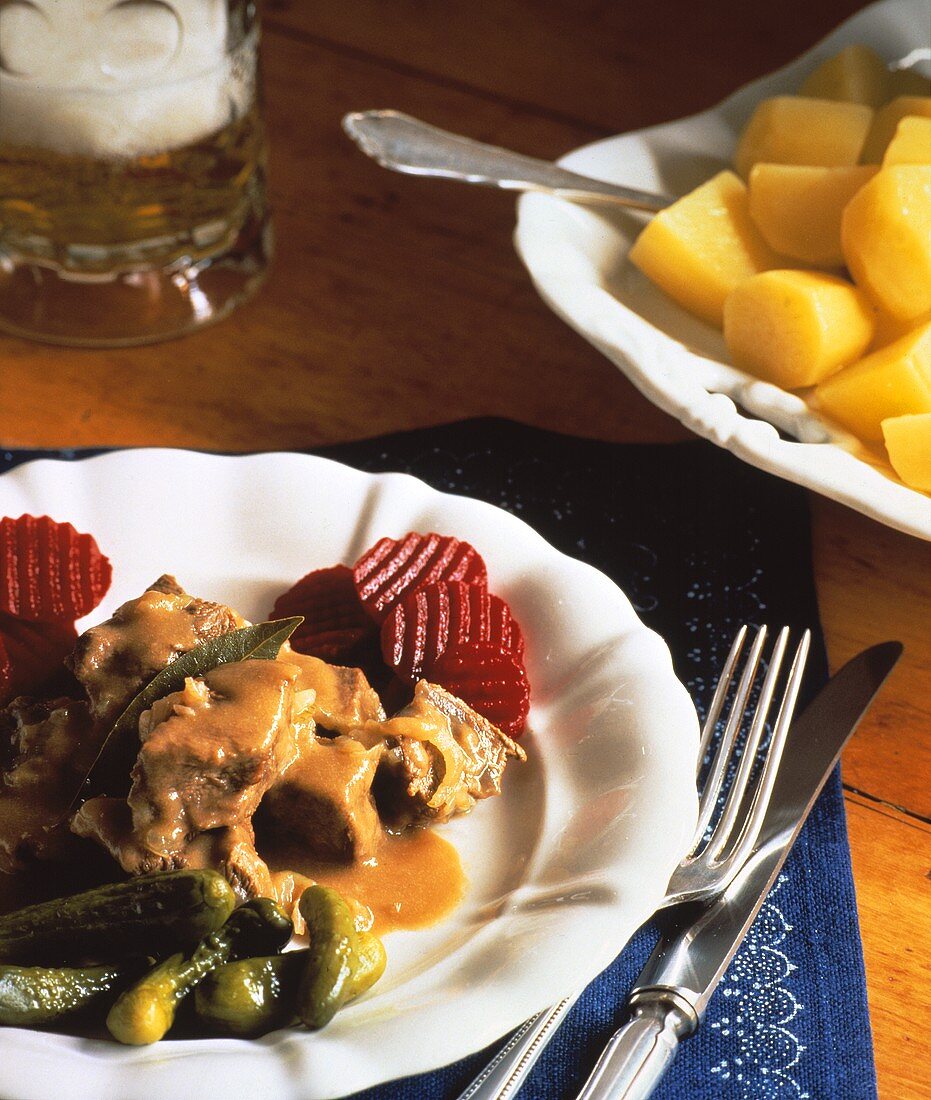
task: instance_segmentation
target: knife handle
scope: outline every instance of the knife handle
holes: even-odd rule
[[[656,991],[634,1003],[631,1020],[612,1035],[576,1100],[645,1100],[651,1095],[674,1058],[680,1038],[690,1033],[697,1022],[692,1011],[685,1011],[668,993]]]

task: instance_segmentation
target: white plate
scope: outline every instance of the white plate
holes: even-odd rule
[[[643,223],[643,216],[581,207],[544,195],[526,194],[519,201],[515,244],[541,295],[554,311],[612,360],[649,399],[695,432],[754,465],[840,501],[892,527],[931,540],[931,499],[899,482],[892,470],[846,433],[824,423],[800,398],[729,366],[721,333],[688,314],[660,292],[625,258]],[[802,57],[781,70],[747,86],[710,111],[678,121],[596,142],[564,157],[559,163],[584,174],[654,192],[680,196],[731,163],[737,138],[757,103],[767,96],[795,92],[815,65],[851,43],[866,43],[890,61],[919,57],[924,72],[931,52],[927,0],[885,0],[858,13]],[[777,426],[800,442],[779,438]]]
[[[383,981],[320,1034],[288,1029],[259,1040],[169,1041],[139,1049],[33,1031],[0,1029],[1,1088],[6,1097],[83,1100],[202,1096],[206,1079],[211,1093],[308,1099],[339,1096],[388,1079],[435,1068],[479,1049],[602,970],[655,907],[694,826],[697,719],[686,691],[675,678],[666,644],[641,624],[624,594],[601,573],[556,551],[522,521],[485,503],[439,493],[405,474],[369,475],[323,459],[287,454],[224,458],[179,451],[146,450],[115,453],[72,464],[43,460],[20,467],[0,478],[0,515],[49,514],[93,533],[114,564],[114,588],[91,618],[97,620],[167,570],[198,595],[231,603],[252,619],[264,617],[275,596],[308,569],[353,559],[378,537],[419,529],[454,534],[472,542],[486,559],[493,588],[510,602],[525,631],[533,701],[528,765],[509,767],[503,795],[443,829],[460,852],[470,883],[465,902],[451,917],[430,930],[386,936],[389,965]]]

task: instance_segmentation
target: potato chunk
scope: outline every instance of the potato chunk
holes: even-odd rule
[[[855,44],[844,49],[818,66],[801,85],[799,92],[801,96],[858,103],[874,108],[882,106],[891,96],[891,74],[885,63],[875,51],[863,45]]]
[[[738,283],[753,274],[784,263],[766,244],[749,216],[746,186],[731,172],[725,170],[656,215],[640,234],[629,253],[630,260],[667,294],[690,312],[720,327],[722,323],[725,298]]]
[[[865,296],[845,280],[823,273],[792,270],[773,270],[751,277],[737,286],[726,301],[724,311],[724,335],[733,364],[788,390],[814,385],[861,356],[871,340],[873,329],[873,312]]]
[[[776,251],[805,263],[837,268],[844,263],[841,241],[841,220],[844,208],[856,192],[869,181],[878,169],[870,166],[821,167],[765,164],[761,163],[752,168],[749,179],[749,208],[751,216],[767,243]]]
[[[931,309],[931,167],[899,165],[883,169],[857,193],[843,212],[841,236],[844,256],[855,281],[892,318],[904,321],[919,318]]]
[[[906,116],[899,121],[894,136],[886,148],[882,162],[884,167],[899,164],[908,164],[931,165],[931,119],[912,116]]]
[[[907,116],[931,118],[931,96],[899,96],[876,112],[862,147],[860,161],[864,164],[881,164],[886,150],[895,135],[899,122]]]
[[[736,169],[745,179],[754,165],[758,162],[833,167],[857,164],[874,114],[869,107],[859,104],[793,96],[781,96],[764,100],[757,108],[740,138],[735,157]]]
[[[848,428],[861,439],[873,442],[882,441],[882,420],[903,415],[931,413],[931,323],[928,323],[892,344],[845,368],[818,386],[815,392],[816,403],[822,411]]]
[[[883,419],[881,426],[890,463],[902,481],[911,487],[926,492],[931,492],[931,412]]]
[[[902,321],[891,317],[881,310],[877,310],[873,338],[870,350],[875,350],[886,346],[904,337],[918,327],[931,320],[931,313],[921,316],[916,320]]]

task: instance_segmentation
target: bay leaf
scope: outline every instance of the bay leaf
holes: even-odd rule
[[[80,801],[101,794],[125,796],[129,788],[129,775],[139,749],[138,727],[139,717],[159,699],[182,689],[187,677],[201,677],[220,665],[249,659],[276,660],[281,647],[303,620],[302,615],[290,618],[263,622],[229,632],[207,641],[181,655],[159,672],[136,695],[116,720],[104,738],[93,764],[85,776],[69,805],[63,820],[69,817]]]

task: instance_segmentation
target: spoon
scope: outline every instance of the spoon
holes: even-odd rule
[[[612,204],[655,213],[674,202],[671,198],[598,180],[566,170],[553,163],[537,159],[448,132],[394,110],[370,110],[347,114],[342,121],[343,129],[361,150],[384,167],[407,174],[439,177],[508,190],[545,192],[581,204]]]

